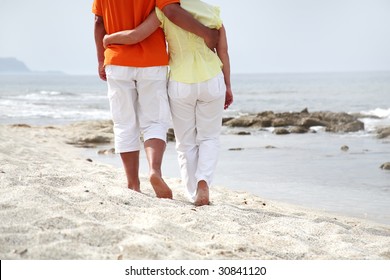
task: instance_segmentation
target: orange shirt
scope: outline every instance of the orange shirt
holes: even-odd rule
[[[153,10],[157,7],[163,9],[166,5],[174,3],[180,3],[180,0],[94,0],[92,10],[95,15],[103,17],[105,29],[108,34],[129,29],[133,29],[142,23]],[[138,67],[144,67],[168,65],[168,57],[163,29],[158,28],[153,34],[140,43],[132,45],[113,45],[105,50],[105,65],[112,65]]]

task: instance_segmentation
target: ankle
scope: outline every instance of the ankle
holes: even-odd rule
[[[139,192],[140,192],[140,182],[139,180],[136,182],[128,182],[128,187],[127,185],[128,189],[129,189]]]
[[[194,203],[196,206],[200,206],[209,205],[209,188],[207,183],[205,182],[207,181],[201,180],[203,181],[199,181],[198,184],[197,191]]]

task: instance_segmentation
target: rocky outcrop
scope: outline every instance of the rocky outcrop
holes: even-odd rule
[[[301,112],[297,112],[275,113],[271,111],[268,111],[256,114],[241,116],[236,118],[224,120],[224,125],[230,127],[240,127],[263,128],[269,127],[280,128],[274,133],[281,134],[286,134],[286,129],[288,133],[304,133],[309,132],[311,127],[320,126],[324,127],[327,132],[356,132],[364,129],[364,123],[359,120],[358,117],[345,113],[337,113],[324,111],[309,113],[307,109],[306,109]]]
[[[274,127],[273,133],[278,135],[291,134],[291,133],[298,134],[312,132],[316,132],[311,128],[318,126],[324,127],[327,132],[355,132],[360,130],[364,130],[364,124],[355,116],[344,113],[322,112],[316,112],[310,113],[306,110],[301,112],[283,113],[275,113],[271,111],[262,112],[257,114],[242,116],[234,118],[227,118],[223,119],[223,125],[230,127],[253,128],[265,128]],[[111,120],[101,120],[99,121],[78,122],[65,126],[65,133],[67,136],[67,143],[81,147],[94,148],[98,146],[114,143],[113,124]],[[175,132],[171,127],[167,134],[167,141],[175,141]],[[382,133],[380,137],[386,137],[390,136],[390,127],[379,131]],[[251,135],[250,131],[243,130],[238,132],[232,132],[238,135]]]
[[[100,121],[79,122],[68,125],[66,132],[69,140],[66,142],[69,144],[87,148],[94,148],[99,145],[107,144],[112,143],[114,138],[113,131],[113,125],[112,121],[108,120],[102,120]]]

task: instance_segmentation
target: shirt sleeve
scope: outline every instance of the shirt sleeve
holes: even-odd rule
[[[212,5],[202,1],[183,0],[181,3],[182,8],[186,10],[193,15],[194,18],[204,25],[210,28],[214,28],[219,29],[222,27],[222,20],[220,16],[220,7]]]
[[[98,16],[102,16],[102,12],[100,0],[94,0],[92,7],[92,13]]]
[[[180,0],[156,0],[156,6],[161,10],[166,6],[170,4],[174,4],[176,3],[180,4]]]
[[[223,23],[222,19],[220,15],[220,8],[217,6],[216,6],[212,9],[214,9],[214,20],[216,29],[218,29],[218,30],[222,27]]]

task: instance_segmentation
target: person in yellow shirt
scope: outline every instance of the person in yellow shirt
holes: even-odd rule
[[[145,39],[160,26],[164,31],[168,43],[170,71],[168,89],[169,100],[176,139],[176,146],[182,179],[186,187],[190,199],[198,206],[209,204],[209,188],[212,182],[218,158],[219,148],[219,137],[222,124],[222,116],[223,110],[229,107],[233,100],[230,78],[230,65],[226,32],[219,14],[219,8],[198,0],[181,0],[181,6],[205,26],[219,30],[219,39],[216,49],[210,49],[202,38],[184,30],[173,23],[157,8],[143,23],[133,30],[127,30],[107,35],[103,39],[104,46],[115,44],[134,44]]]
[[[204,38],[210,47],[216,44],[218,32],[206,27],[193,18],[189,13],[180,7],[180,0],[93,0],[92,11],[95,16],[94,34],[97,54],[99,75],[101,79],[107,81],[109,99],[115,139],[115,151],[120,154],[126,175],[128,188],[140,192],[139,167],[140,135],[143,135],[145,151],[149,165],[149,178],[157,197],[162,198],[172,198],[172,191],[162,178],[161,166],[166,144],[166,133],[168,128],[170,116],[166,84],[168,67],[168,57],[165,38],[162,30],[158,29],[151,33],[146,40],[132,45],[113,45],[105,49],[103,45],[103,36],[123,30],[135,28],[142,23],[157,6],[172,20],[183,28]]]

